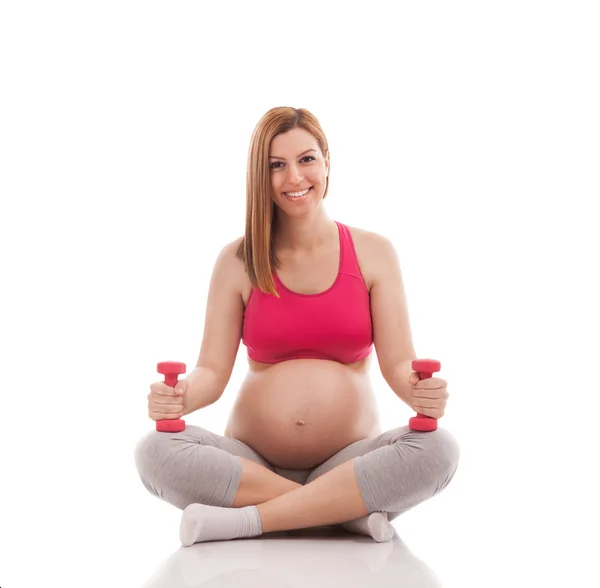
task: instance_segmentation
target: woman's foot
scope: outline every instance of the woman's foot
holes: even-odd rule
[[[259,512],[255,505],[241,508],[225,508],[194,503],[189,505],[184,509],[180,525],[180,539],[183,546],[190,546],[198,542],[225,540],[258,536],[262,534],[262,525]]]
[[[394,535],[394,529],[388,519],[386,512],[374,512],[364,517],[336,525],[350,532],[370,536],[377,542],[383,542],[390,541]]]

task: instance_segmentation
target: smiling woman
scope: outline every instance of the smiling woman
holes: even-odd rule
[[[199,427],[188,427],[185,433],[149,435],[137,448],[137,465],[147,488],[182,509],[194,503],[229,507],[261,504],[296,487],[323,477],[323,492],[331,498],[335,484],[342,484],[338,513],[367,513],[381,520],[381,512],[394,517],[443,489],[455,473],[459,453],[452,435],[441,429],[423,436],[405,426],[382,433],[369,372],[375,347],[382,376],[399,397],[410,403],[409,364],[415,356],[399,262],[390,240],[375,233],[330,219],[323,205],[329,189],[330,154],[325,136],[316,118],[307,110],[282,107],[267,112],[252,134],[248,169],[245,234],[223,248],[215,264],[209,290],[203,338],[196,369],[184,379],[186,388],[182,416],[218,400],[229,380],[241,341],[247,348],[248,372],[239,390],[223,436]],[[257,530],[258,512],[241,509],[245,528]],[[383,540],[390,533],[359,525],[360,531]],[[345,478],[327,477],[333,470],[344,473]],[[156,399],[155,414],[159,414],[162,399]],[[268,525],[289,524],[268,519]],[[185,529],[197,528],[193,520]],[[186,532],[186,542],[196,535]]]

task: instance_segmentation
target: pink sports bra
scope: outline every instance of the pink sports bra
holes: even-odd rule
[[[373,333],[370,309],[370,299],[368,291],[359,269],[356,253],[349,228],[336,220],[340,241],[340,257],[338,274],[332,286],[324,292],[313,294],[295,293],[282,284],[275,270],[273,276],[280,299],[254,288],[251,293],[244,314],[242,342],[247,348],[249,357],[258,362],[273,364],[286,360],[315,358],[335,361],[346,364],[358,361],[368,356],[373,350]]]

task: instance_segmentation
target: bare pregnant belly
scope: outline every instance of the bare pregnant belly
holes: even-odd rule
[[[251,371],[242,384],[225,430],[225,435],[244,442],[255,450],[272,465],[288,469],[303,469],[317,466],[348,445],[358,440],[381,434],[377,406],[368,375],[333,361],[304,359],[282,362],[271,366],[261,371]]]

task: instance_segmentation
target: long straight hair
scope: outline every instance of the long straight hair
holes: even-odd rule
[[[273,138],[294,128],[302,128],[314,136],[322,153],[326,158],[328,151],[328,143],[324,133],[316,117],[306,109],[287,107],[277,107],[268,111],[257,124],[251,137],[247,166],[246,197],[246,213],[245,234],[235,255],[243,261],[253,288],[259,289],[263,292],[272,294],[278,297],[273,278],[273,270],[281,267],[274,251],[274,233],[276,220],[275,205],[271,197],[272,190],[269,165],[269,149]],[[328,173],[323,198],[328,194],[329,180]]]

